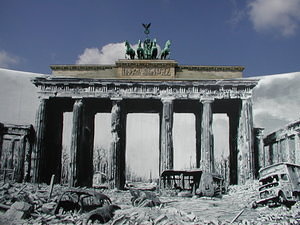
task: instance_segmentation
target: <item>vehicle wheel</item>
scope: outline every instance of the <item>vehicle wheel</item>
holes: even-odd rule
[[[278,198],[278,202],[281,204],[286,205],[287,201],[287,200],[283,192],[280,192]]]

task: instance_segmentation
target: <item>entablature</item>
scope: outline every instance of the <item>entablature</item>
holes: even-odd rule
[[[248,98],[252,96],[252,90],[259,80],[241,79],[215,80],[180,81],[150,81],[124,80],[90,79],[68,78],[60,78],[50,76],[46,78],[37,77],[32,80],[35,85],[39,88],[39,92],[42,98],[57,97],[69,97],[76,98],[80,97],[97,98],[113,98],[118,97],[132,99],[143,99],[145,98],[160,99],[164,97],[173,97],[176,99],[199,99],[205,97],[217,99],[233,99]]]

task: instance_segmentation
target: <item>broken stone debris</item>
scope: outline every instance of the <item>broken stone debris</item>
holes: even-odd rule
[[[261,207],[253,210],[250,203],[257,198],[257,189],[258,185],[254,182],[250,182],[246,184],[238,186],[230,186],[229,193],[221,199],[207,198],[200,198],[196,199],[164,196],[160,195],[155,195],[162,204],[150,207],[134,207],[130,201],[131,195],[128,191],[105,190],[103,193],[110,197],[112,203],[121,207],[121,209],[115,211],[115,215],[105,224],[112,224],[116,225],[121,224],[153,224],[161,225],[165,224],[208,224],[214,225],[230,224],[230,222],[241,210],[245,208],[244,213],[239,216],[233,224],[296,224],[300,224],[300,202],[297,203],[289,209],[283,206],[275,208]],[[83,224],[84,220],[93,213],[66,212],[54,215],[53,211],[62,193],[69,188],[58,185],[54,185],[53,192],[49,200],[49,186],[36,184],[0,183],[0,207],[2,212],[0,214],[0,224]],[[227,203],[222,209],[223,218],[213,214],[210,215],[207,211],[202,210],[201,204],[206,203],[211,208],[219,209],[221,205]],[[18,215],[11,220],[8,215],[10,209]],[[232,205],[236,206],[236,211],[229,213],[231,209],[228,205]],[[94,191],[91,189],[81,189],[84,190]],[[172,203],[166,204],[170,199]]]

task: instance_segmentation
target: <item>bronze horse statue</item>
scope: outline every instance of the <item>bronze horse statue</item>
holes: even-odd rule
[[[161,53],[161,59],[166,59],[166,58],[170,53],[170,47],[171,43],[169,39],[166,43],[164,48]]]
[[[137,51],[137,55],[138,59],[144,59],[145,57],[144,49],[143,49],[141,45],[141,41],[139,39]]]
[[[125,41],[126,51],[126,55],[129,55],[130,57],[130,59],[134,59],[135,57],[135,52],[131,47],[128,41]]]
[[[156,39],[154,39],[152,43],[151,54],[151,59],[156,59],[158,51],[156,44]]]

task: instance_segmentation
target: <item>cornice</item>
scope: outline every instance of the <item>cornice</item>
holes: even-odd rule
[[[90,64],[91,65],[84,64],[86,65],[77,64],[79,65],[50,65],[51,70],[54,71],[96,71],[103,70],[112,69],[116,67],[115,65],[96,65]]]
[[[185,70],[192,71],[208,71],[223,72],[221,71],[227,72],[231,71],[232,72],[244,72],[242,71],[246,68],[242,66],[210,66],[202,65],[204,66],[186,65],[180,65],[176,68],[178,72],[179,71]]]

